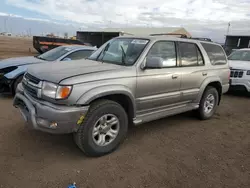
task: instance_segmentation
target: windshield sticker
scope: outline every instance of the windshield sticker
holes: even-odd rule
[[[147,44],[148,42],[148,40],[135,39],[130,43],[137,44]]]

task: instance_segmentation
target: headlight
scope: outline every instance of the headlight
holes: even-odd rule
[[[55,99],[63,99],[67,98],[70,94],[72,89],[72,86],[60,86],[56,84],[44,81],[42,87],[42,95]]]
[[[247,73],[247,75],[250,75],[250,70],[248,70]]]

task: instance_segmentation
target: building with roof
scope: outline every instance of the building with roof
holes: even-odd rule
[[[224,48],[227,54],[230,54],[231,53],[233,49],[250,48],[250,35],[226,35],[226,39],[225,41]]]

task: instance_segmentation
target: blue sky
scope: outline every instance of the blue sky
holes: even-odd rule
[[[231,32],[240,33],[250,33],[250,0],[175,0],[170,2],[165,0],[151,0],[128,0],[124,1],[110,0],[1,0],[0,15],[4,15],[3,13],[11,14],[25,18],[27,20],[32,20],[36,19],[43,20],[47,22],[57,22],[63,24],[72,23],[77,27],[85,28],[108,27],[141,26],[164,27],[176,26],[178,27],[182,26],[192,33],[201,36],[216,34],[221,36],[222,38],[227,29],[228,22],[231,22]]]
[[[157,4],[154,0],[128,0],[124,1],[110,0],[0,0],[4,2],[1,3],[0,12],[9,13],[31,18],[47,19],[52,20],[59,20],[67,22],[75,22],[80,24],[93,23],[102,23],[106,24],[111,21],[115,23],[122,23],[135,24],[139,23],[142,24],[146,22],[152,22],[153,25],[163,25],[165,21],[172,18],[176,18],[184,20],[196,20],[200,22],[207,22],[211,21],[215,22],[224,21],[224,22],[235,21],[245,19],[250,19],[250,0],[175,0],[170,2],[165,0],[157,0]]]
[[[50,19],[50,17],[46,15],[42,14],[39,13],[35,11],[31,11],[24,8],[20,8],[13,5],[6,3],[8,2],[4,0],[3,4],[2,2],[0,8],[0,12],[12,14],[23,16],[29,18],[35,18],[46,19]]]

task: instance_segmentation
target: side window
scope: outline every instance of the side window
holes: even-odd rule
[[[164,61],[164,67],[175,67],[176,65],[177,58],[176,57],[176,51],[175,42],[169,41],[159,41],[161,42],[156,42],[151,48],[148,53],[147,57],[161,57]]]
[[[220,65],[227,64],[227,60],[225,54],[222,49],[223,48],[218,45],[206,43],[201,43],[203,47],[207,53],[209,58],[212,65]]]
[[[182,66],[197,66],[204,65],[204,61],[203,60],[202,55],[196,44],[193,43],[181,42],[180,41],[179,45],[181,61]]]
[[[86,58],[92,54],[94,52],[91,50],[81,50],[74,52],[65,57],[66,58],[70,58],[72,60],[77,60],[81,59]]]

